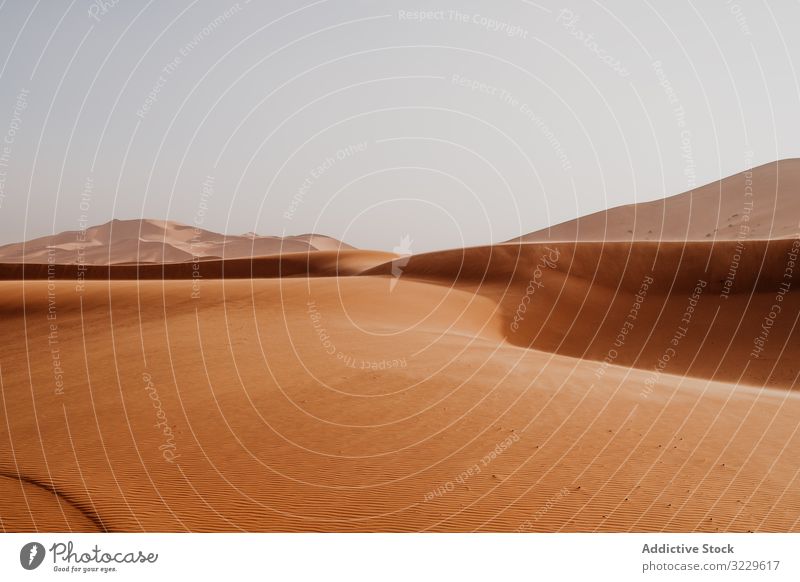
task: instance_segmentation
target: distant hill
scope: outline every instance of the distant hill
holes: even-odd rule
[[[42,263],[73,264],[82,262],[88,265],[104,265],[134,263],[174,263],[221,258],[234,259],[294,252],[304,252],[322,250],[353,249],[350,245],[324,235],[310,234],[287,237],[260,236],[253,233],[242,235],[225,235],[171,221],[144,219],[116,220],[81,231],[69,231],[0,247],[0,263]]]

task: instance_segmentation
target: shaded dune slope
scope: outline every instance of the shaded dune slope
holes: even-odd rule
[[[500,305],[506,338],[515,345],[605,362],[609,365],[632,366],[665,373],[768,386],[794,387],[800,368],[800,335],[797,329],[800,297],[788,291],[800,283],[799,240],[698,243],[591,243],[509,244],[412,256],[402,267],[403,276],[467,288],[494,299]],[[391,274],[391,263],[366,271],[371,274]]]
[[[394,259],[396,254],[380,251],[354,250],[326,250],[319,251],[287,253],[268,256],[236,259],[210,259],[169,264],[93,265],[0,263],[0,280],[42,280],[50,278],[76,281],[81,280],[149,280],[243,278],[306,276],[338,276],[357,275],[367,269]]]

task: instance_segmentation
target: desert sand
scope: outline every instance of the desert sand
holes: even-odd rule
[[[329,237],[309,234],[286,237],[262,236],[252,233],[240,235],[225,235],[171,221],[144,219],[119,220],[115,219],[105,224],[76,231],[69,231],[0,247],[0,263],[113,265],[118,264],[161,264],[213,259],[234,259],[285,253],[348,249],[353,247]]]
[[[792,238],[796,235],[800,218],[800,199],[797,195],[796,186],[800,181],[800,159],[788,159],[760,166],[682,194],[650,202],[627,205],[589,215],[523,236],[516,240],[529,242],[551,240],[565,241],[582,240],[586,241],[663,240],[681,241],[690,240],[735,240],[740,238],[743,223],[747,228],[747,238],[754,239]]]
[[[21,259],[6,247],[0,268],[0,388],[0,525],[8,531],[800,531],[798,349],[798,240],[800,163],[785,160],[661,202],[612,210],[502,244],[403,257],[337,245],[319,250],[314,237],[291,239],[306,248],[232,256],[209,250],[204,259],[167,260],[167,247],[181,250],[185,240],[156,242],[161,250],[144,261],[121,251],[103,264],[104,243],[97,245],[97,263],[81,267],[70,260],[47,265],[48,245],[65,245],[68,238],[26,246],[40,250]],[[744,204],[746,179],[752,179],[754,205],[746,220],[732,215]],[[155,229],[172,237],[183,228]]]

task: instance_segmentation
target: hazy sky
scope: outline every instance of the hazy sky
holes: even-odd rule
[[[228,233],[297,234],[313,231],[334,236],[360,247],[391,249],[409,235],[413,251],[497,242],[611,206],[665,197],[778,158],[800,156],[799,2],[713,1],[697,2],[531,2],[524,0],[469,2],[319,0],[312,2],[270,0],[266,2],[90,0],[0,0],[0,244],[122,218],[164,218]]]

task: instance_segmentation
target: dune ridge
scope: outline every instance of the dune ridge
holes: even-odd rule
[[[257,277],[266,278],[296,276],[340,276],[357,275],[371,266],[386,263],[398,255],[382,251],[342,250],[325,250],[323,251],[297,252],[236,259],[213,259],[165,264],[126,264],[104,265],[0,263],[0,280],[70,280],[79,283],[89,280],[135,280],[216,279],[225,278],[236,279]]]

